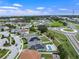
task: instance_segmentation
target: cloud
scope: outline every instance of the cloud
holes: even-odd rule
[[[49,13],[45,11],[37,10],[27,9],[23,12],[26,13],[28,15],[46,15],[47,14],[48,16]]]
[[[41,10],[45,9],[45,7],[38,7],[35,9]]]
[[[4,10],[0,9],[0,15],[5,16],[3,15],[7,16],[5,15],[12,16],[16,16],[29,15],[50,15],[50,13],[46,11],[37,10],[29,9],[23,10],[19,9],[15,10],[8,10],[2,9]]]
[[[18,9],[18,7],[8,6],[0,6],[0,9]]]
[[[69,10],[65,8],[60,8],[59,10],[64,11]]]
[[[0,6],[0,9],[20,9],[18,8],[23,6],[21,4],[13,4],[13,6]]]
[[[64,11],[66,12],[57,10],[55,11],[43,10],[39,10],[31,9],[27,9],[23,10],[19,9],[10,9],[8,10],[4,9],[0,9],[0,16],[19,16],[32,15],[72,15],[72,11],[68,10],[70,11]],[[79,11],[78,11],[74,14],[79,14]]]
[[[19,7],[23,7],[22,6],[21,4],[16,3],[14,4],[12,5],[14,6]]]
[[[0,12],[4,12],[6,10],[0,9]]]

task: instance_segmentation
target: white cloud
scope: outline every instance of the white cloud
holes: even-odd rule
[[[65,8],[60,8],[59,10],[64,11],[69,10]]]
[[[45,9],[45,7],[38,7],[35,9],[41,10]]]
[[[0,6],[0,8],[5,9],[18,9],[18,7],[8,6]]]
[[[71,15],[72,13],[70,10],[68,11],[63,12],[58,10],[54,11],[44,10],[39,10],[27,9],[23,10],[19,9],[8,9],[10,10],[4,9],[0,9],[0,16],[18,16],[31,15],[63,15],[61,14],[65,15],[68,14],[66,15]],[[78,10],[76,14],[79,14],[79,12]]]
[[[16,3],[14,4],[12,5],[14,6],[19,7],[23,7],[22,6],[21,4]]]
[[[11,15],[15,16],[28,15],[49,15],[50,13],[46,11],[36,10],[29,9],[23,10],[19,9],[15,10],[8,10],[2,9],[4,10],[1,9],[0,11],[0,15],[8,15],[12,16]],[[2,13],[3,13],[4,14],[2,14]]]
[[[1,9],[0,8],[0,12],[5,12],[7,10]]]

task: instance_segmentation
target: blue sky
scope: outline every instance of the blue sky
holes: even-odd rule
[[[73,10],[74,10],[76,15],[78,15],[79,13],[79,0],[0,0],[0,16],[13,16],[11,15],[15,16],[19,15],[17,16],[22,15],[72,15]]]

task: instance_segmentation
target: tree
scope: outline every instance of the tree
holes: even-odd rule
[[[30,31],[36,32],[36,30],[34,26],[32,26],[31,28],[30,26]]]
[[[58,46],[58,47],[60,58],[61,59],[68,59],[68,54],[66,50],[65,50],[61,44]]]
[[[15,44],[15,40],[13,38],[11,44],[14,45]]]
[[[50,31],[48,31],[47,34],[47,36],[53,40],[55,40],[55,33]]]
[[[48,28],[47,30],[47,26],[43,25],[38,25],[38,30],[42,33],[47,32]]]
[[[2,31],[4,31],[3,27],[1,30]]]
[[[62,23],[64,24],[62,25],[67,26],[67,23],[65,22]]]
[[[1,38],[1,39],[5,38],[3,34]]]

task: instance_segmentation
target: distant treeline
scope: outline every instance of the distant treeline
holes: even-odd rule
[[[46,16],[10,16],[4,17],[0,17],[0,22],[8,22],[6,21],[11,22],[11,21],[14,22],[30,22],[32,20],[54,20],[56,21],[61,20],[65,20],[61,18],[58,17],[71,17],[69,18],[75,17],[79,17],[78,15],[52,15],[54,16],[48,15],[44,15]],[[13,18],[14,18],[14,19],[13,20]]]
[[[57,16],[64,17],[71,17],[69,18],[74,17],[74,18],[77,17],[79,18],[79,15],[42,15],[40,16],[0,16],[0,19],[4,19],[8,18],[6,19],[13,18],[19,18],[32,17],[59,17]]]

